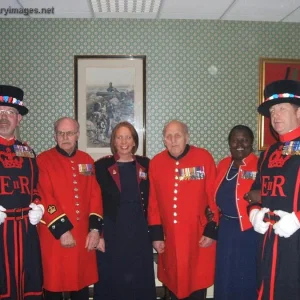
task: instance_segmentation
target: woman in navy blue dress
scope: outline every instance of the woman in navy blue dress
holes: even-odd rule
[[[95,164],[96,177],[102,192],[104,215],[104,237],[98,245],[97,258],[99,277],[99,282],[94,285],[94,300],[156,300],[153,264],[153,255],[151,243],[148,233],[147,217],[149,183],[148,174],[149,158],[134,155],[138,147],[138,134],[132,125],[127,122],[121,122],[114,129],[111,136],[111,150],[113,155],[98,160]]]
[[[245,193],[249,191],[256,175],[258,158],[252,153],[254,136],[252,131],[249,127],[241,125],[236,125],[230,132],[228,137],[229,147],[231,155],[220,161],[217,168],[217,176],[215,190],[215,198],[218,206],[221,212],[220,217],[217,246],[216,267],[214,290],[214,300],[257,300],[256,281],[256,263],[257,241],[257,234],[253,229],[248,217],[247,212],[248,202],[243,198]]]

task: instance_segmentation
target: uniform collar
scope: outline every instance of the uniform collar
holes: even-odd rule
[[[0,144],[4,145],[9,146],[13,145],[15,142],[15,137],[9,139],[3,138],[5,137],[0,136]]]
[[[279,137],[281,142],[285,142],[293,140],[300,136],[300,127],[297,128],[283,135],[280,135]]]
[[[168,152],[169,156],[173,159],[178,160],[182,158],[187,154],[190,149],[190,146],[187,144],[185,148],[185,149],[182,154],[177,157],[172,156],[168,150]]]
[[[76,153],[76,149],[70,154],[69,154],[58,146],[57,144],[56,146],[56,150],[61,154],[64,156],[69,157],[73,157]]]
[[[256,158],[256,156],[252,151],[249,155],[242,160],[242,164],[239,166],[247,165],[252,159]],[[233,162],[233,159],[232,160]]]

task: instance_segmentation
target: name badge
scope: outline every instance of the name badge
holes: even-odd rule
[[[179,174],[179,180],[201,180],[205,178],[205,173],[204,166],[198,166],[194,167],[188,168],[183,168],[178,170]]]
[[[255,171],[243,171],[241,177],[243,179],[255,180],[257,172]]]
[[[14,145],[14,149],[16,156],[22,157],[33,158],[35,157],[34,154],[33,150],[28,146],[18,145]]]
[[[89,176],[93,174],[93,165],[91,164],[78,164],[79,173],[82,175]]]
[[[291,142],[286,142],[284,146],[283,145],[282,154],[285,155],[300,155],[300,141],[289,141]]]

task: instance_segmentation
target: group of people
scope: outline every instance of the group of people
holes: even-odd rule
[[[273,127],[280,139],[261,154],[259,160],[253,152],[254,133],[245,125],[234,126],[228,136],[230,155],[221,160],[216,167],[213,157],[207,150],[190,145],[188,125],[174,119],[163,128],[163,140],[166,149],[150,160],[135,154],[139,145],[138,133],[129,122],[121,122],[113,130],[110,141],[111,155],[94,162],[90,156],[75,147],[80,131],[78,121],[64,117],[54,123],[55,147],[36,156],[31,147],[15,139],[14,130],[28,110],[23,104],[23,91],[16,87],[0,86],[0,293],[0,299],[22,300],[61,299],[62,292],[71,292],[71,299],[85,300],[89,298],[89,285],[94,284],[94,300],[156,300],[153,264],[153,247],[158,253],[158,277],[169,290],[171,299],[206,299],[206,289],[214,283],[214,300],[265,300],[300,299],[300,167],[300,83],[292,80],[280,80],[267,85],[264,92],[265,101],[258,107],[258,112],[269,119]]]

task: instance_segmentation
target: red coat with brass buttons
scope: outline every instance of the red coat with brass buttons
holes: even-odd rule
[[[205,210],[209,205],[216,219],[217,215],[217,208],[213,200],[213,187],[215,179],[216,170],[214,161],[210,153],[204,149],[191,146],[184,156],[177,160],[171,157],[166,150],[155,156],[150,162],[150,189],[148,215],[149,225],[153,226],[162,225],[165,243],[165,249],[164,253],[158,255],[158,278],[179,298],[186,298],[194,291],[209,287],[213,284],[215,264],[215,241],[210,247],[204,248],[199,247],[199,242],[204,232],[207,222]],[[205,172],[201,179],[196,179],[187,174],[193,174],[194,170],[201,170]],[[186,174],[186,178],[181,180],[180,174]]]
[[[63,150],[56,147],[44,152],[38,156],[39,176],[39,183],[38,188],[44,203],[45,213],[39,227],[44,277],[44,288],[50,291],[77,291],[98,281],[96,257],[95,251],[88,251],[85,247],[86,239],[90,229],[96,229],[101,230],[102,216],[102,201],[100,189],[94,174],[94,160],[87,154],[78,150],[71,156],[64,155]],[[60,243],[59,237],[69,229],[76,241],[76,246],[72,248],[63,248]]]

